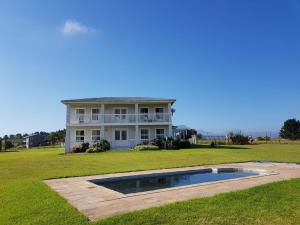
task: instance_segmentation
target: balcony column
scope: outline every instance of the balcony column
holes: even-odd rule
[[[105,127],[103,124],[100,129],[100,139],[102,139],[100,140],[105,139]]]
[[[139,126],[137,125],[135,125],[135,142],[134,140],[135,144],[138,144],[139,136]]]
[[[169,118],[168,120],[171,124],[172,122],[172,116],[171,107],[171,103],[168,103],[168,118]]]
[[[103,104],[101,104],[100,111],[100,122],[103,123],[105,122],[104,116],[105,112],[105,105]]]
[[[168,116],[169,120],[167,121],[169,121],[168,132],[168,136],[171,137],[173,136],[172,125],[172,118],[171,107],[171,103],[168,103]]]
[[[67,105],[66,121],[66,129],[65,144],[65,153],[67,153],[71,152],[70,139],[70,118],[71,114],[70,111],[70,107],[71,106]]]
[[[138,103],[135,103],[135,122],[138,123],[138,112],[139,114],[138,109]]]

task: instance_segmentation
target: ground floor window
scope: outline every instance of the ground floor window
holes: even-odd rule
[[[100,141],[100,130],[92,130],[92,141],[95,142]]]
[[[77,130],[76,133],[76,142],[84,142],[84,138],[85,134],[84,135],[84,130]]]
[[[141,135],[140,135],[142,140],[149,140],[149,129],[141,129],[140,133],[141,131]]]
[[[123,140],[127,140],[127,130],[115,130],[115,139],[116,141]]]
[[[165,134],[165,130],[163,129],[156,129],[156,137],[157,139],[164,138]]]

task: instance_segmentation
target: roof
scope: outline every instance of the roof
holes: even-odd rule
[[[173,104],[176,100],[177,99],[161,98],[142,97],[100,97],[98,98],[94,98],[76,99],[64,100],[60,101],[64,104],[77,103],[126,103],[145,102],[170,102]]]

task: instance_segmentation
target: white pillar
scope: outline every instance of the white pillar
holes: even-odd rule
[[[105,127],[103,124],[100,129],[100,139],[105,139]]]
[[[70,122],[70,107],[71,106],[67,105],[66,116],[66,129],[65,144],[65,153],[69,153],[71,152],[70,139],[70,126],[69,128]]]
[[[139,126],[137,125],[135,125],[135,143],[136,145],[139,139]]]
[[[172,118],[171,107],[171,103],[168,103],[168,114],[169,122],[172,123]]]
[[[139,115],[138,108],[138,103],[135,103],[135,122],[138,123],[138,113]]]
[[[169,124],[168,133],[168,137],[173,137],[172,130],[172,124]]]
[[[101,104],[100,112],[100,116],[101,120],[100,118],[101,123],[104,123],[105,119],[104,121],[105,107],[105,105],[103,104]]]

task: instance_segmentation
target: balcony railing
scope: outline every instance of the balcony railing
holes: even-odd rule
[[[171,120],[171,114],[167,113],[150,113],[146,114],[91,114],[78,114],[73,117],[71,117],[70,123],[73,124],[90,124],[117,123],[151,123],[170,122]]]

